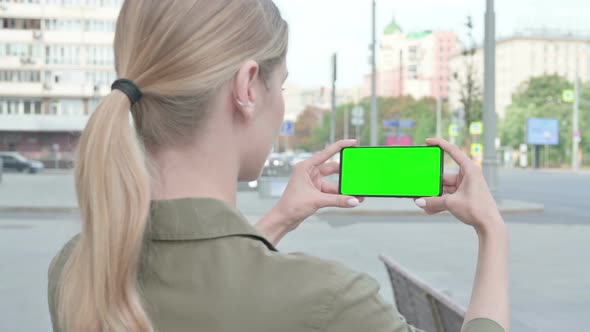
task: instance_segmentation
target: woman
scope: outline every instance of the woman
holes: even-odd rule
[[[253,228],[235,209],[237,182],[257,179],[283,120],[284,104],[280,88],[287,76],[286,62],[288,26],[271,0],[194,0],[172,1],[136,0],[125,1],[118,20],[115,41],[116,70],[120,79],[113,84],[113,90],[93,114],[80,140],[75,176],[83,230],[64,247],[51,264],[49,275],[49,302],[54,331],[211,331],[416,331],[379,297],[377,283],[365,274],[354,272],[336,263],[305,256],[281,254],[274,248],[281,238],[322,207],[354,208],[362,199],[337,195],[337,187],[322,181],[322,177],[339,172],[337,165],[326,161],[343,148],[355,145],[355,141],[342,141],[298,165],[281,201]],[[508,302],[506,272],[506,230],[478,168],[453,146],[441,140],[429,140],[428,144],[442,146],[462,166],[460,175],[445,177],[446,196],[415,201],[430,214],[447,210],[476,229],[480,239],[480,254],[474,290],[464,329],[471,331],[500,331],[508,329]],[[128,109],[133,115],[134,129],[129,126]]]

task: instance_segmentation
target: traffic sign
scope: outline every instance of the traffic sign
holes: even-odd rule
[[[352,113],[353,117],[364,117],[364,108],[361,107],[361,106],[357,106],[353,108]]]
[[[471,155],[474,157],[479,157],[483,156],[483,145],[478,143],[475,143],[471,145]]]
[[[383,123],[383,128],[414,128],[416,124],[416,122],[412,120],[384,120]]]
[[[460,133],[459,126],[455,124],[451,124],[449,127],[449,137],[458,137]]]
[[[364,124],[364,118],[361,117],[357,118],[355,117],[351,119],[351,124],[355,126],[363,126]]]
[[[288,121],[284,122],[281,128],[280,135],[283,136],[294,136],[294,132],[295,126],[293,122],[291,121]]]
[[[562,98],[565,103],[573,103],[575,98],[575,94],[573,90],[564,90],[563,93]]]
[[[473,135],[479,136],[480,135],[483,133],[483,123],[481,122],[472,122],[470,126],[470,134]]]

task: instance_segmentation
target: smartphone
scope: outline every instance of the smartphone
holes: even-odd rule
[[[369,197],[397,197],[412,198],[441,196],[443,188],[444,154],[443,150],[437,146],[412,146],[410,147],[360,147],[344,148],[340,154],[340,177],[339,190],[342,195]]]

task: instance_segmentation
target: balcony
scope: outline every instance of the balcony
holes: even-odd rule
[[[81,6],[72,6],[44,5],[36,4],[14,3],[0,3],[0,15],[7,18],[29,18],[33,19],[38,18],[44,18],[48,17],[53,18],[66,18],[101,19],[112,19],[117,17],[120,8],[112,8]]]
[[[78,115],[12,115],[0,114],[0,131],[16,131],[39,132],[67,132],[71,131],[75,132],[79,132],[83,130],[90,116]]]
[[[95,89],[95,86],[90,84],[45,84],[40,82],[30,83],[14,83],[0,82],[0,97],[26,97],[49,98],[57,98],[61,97],[66,98],[93,98],[107,95],[110,91],[109,86],[100,86]]]

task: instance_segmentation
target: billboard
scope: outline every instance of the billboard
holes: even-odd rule
[[[413,142],[413,140],[411,136],[399,136],[401,137],[393,136],[388,136],[386,139],[386,145],[389,146],[412,146]]]
[[[559,119],[535,118],[529,118],[527,124],[527,144],[532,145],[559,145]]]

